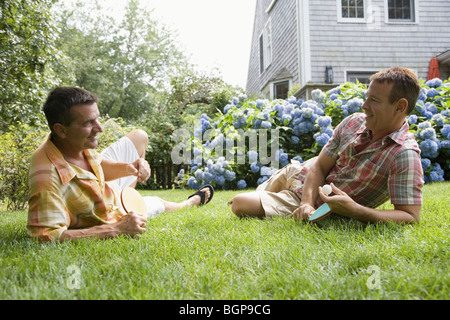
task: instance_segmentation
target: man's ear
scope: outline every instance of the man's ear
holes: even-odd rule
[[[406,113],[408,107],[408,103],[407,99],[403,98],[402,98],[398,100],[396,108],[396,111],[402,113]]]
[[[55,123],[53,127],[53,130],[58,137],[62,139],[66,138],[66,127],[59,123]]]

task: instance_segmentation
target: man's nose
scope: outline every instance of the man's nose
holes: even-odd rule
[[[102,126],[99,120],[97,120],[96,119],[95,124],[94,128],[99,132],[102,132],[103,130]]]

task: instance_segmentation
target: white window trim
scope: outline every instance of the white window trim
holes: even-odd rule
[[[260,67],[260,73],[261,74],[272,64],[273,58],[273,51],[272,30],[271,19],[269,19],[263,29],[263,30],[258,38],[259,40],[262,36],[263,38],[263,60],[264,64],[262,72]],[[267,40],[270,36],[270,46],[268,46]],[[268,35],[266,31],[269,27],[270,31],[270,35]],[[261,61],[261,59],[258,60]]]
[[[268,7],[265,12],[268,14],[270,13],[277,1],[278,0],[272,0],[272,1]]]
[[[418,24],[419,22],[419,1],[417,0],[413,0],[414,2],[414,19],[413,21],[407,20],[404,21],[400,20],[391,20],[389,19],[389,15],[388,0],[384,0],[385,12],[385,23],[388,24],[394,24],[411,25]]]
[[[342,15],[342,2],[341,0],[337,0],[337,22],[340,23],[365,23],[367,22],[368,12],[368,8],[371,6],[372,2],[371,0],[364,0],[364,18],[343,18]]]
[[[349,74],[368,73],[376,74],[379,70],[370,69],[366,68],[359,68],[357,69],[353,69],[345,70],[344,72],[345,82],[349,81],[348,78]]]

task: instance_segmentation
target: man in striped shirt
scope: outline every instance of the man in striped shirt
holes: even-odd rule
[[[370,223],[384,222],[409,223],[419,221],[422,202],[423,171],[420,160],[420,149],[409,129],[406,117],[414,108],[421,89],[417,77],[411,70],[404,68],[392,68],[380,72],[371,77],[371,82],[366,94],[367,98],[362,107],[364,113],[353,114],[342,121],[336,128],[333,136],[318,156],[302,164],[293,163],[278,171],[254,192],[238,195],[230,201],[234,213],[239,216],[269,217],[278,215],[291,216],[298,220],[307,220],[321,204],[327,203],[333,213]],[[389,199],[394,206],[394,210],[381,210],[376,208]],[[321,186],[326,183],[331,184],[334,195],[323,194]]]

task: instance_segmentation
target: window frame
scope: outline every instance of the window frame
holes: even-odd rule
[[[418,7],[419,5],[418,0],[410,0],[411,4],[412,3],[413,7],[411,10],[412,18],[410,19],[390,19],[389,16],[389,0],[385,0],[384,2],[385,8],[385,23],[388,24],[415,24],[419,23],[419,12]]]
[[[288,95],[289,91],[291,88],[291,80],[289,79],[285,79],[283,80],[279,80],[275,81],[272,83],[273,89],[273,98],[276,99],[285,99],[289,98]],[[287,83],[287,87],[286,98],[277,98],[277,86],[282,85],[286,85]]]
[[[366,23],[367,21],[368,12],[367,11],[370,6],[371,6],[371,0],[363,0],[364,14],[364,18],[351,18],[343,17],[342,14],[342,0],[337,0],[337,22],[340,23]]]
[[[370,69],[365,69],[361,68],[363,69],[358,69],[346,70],[345,73],[345,81],[348,82],[354,82],[349,79],[350,75],[356,77],[354,78],[359,80],[357,76],[359,75],[369,80],[367,84],[370,82],[370,78],[372,75],[377,73],[378,71]],[[366,84],[366,82],[361,82],[360,80],[360,83],[362,83]]]
[[[260,65],[260,75],[266,70],[267,70],[272,63],[273,58],[272,51],[273,46],[272,37],[272,28],[271,19],[269,19],[265,25],[259,37],[259,53],[260,57],[259,61]]]

